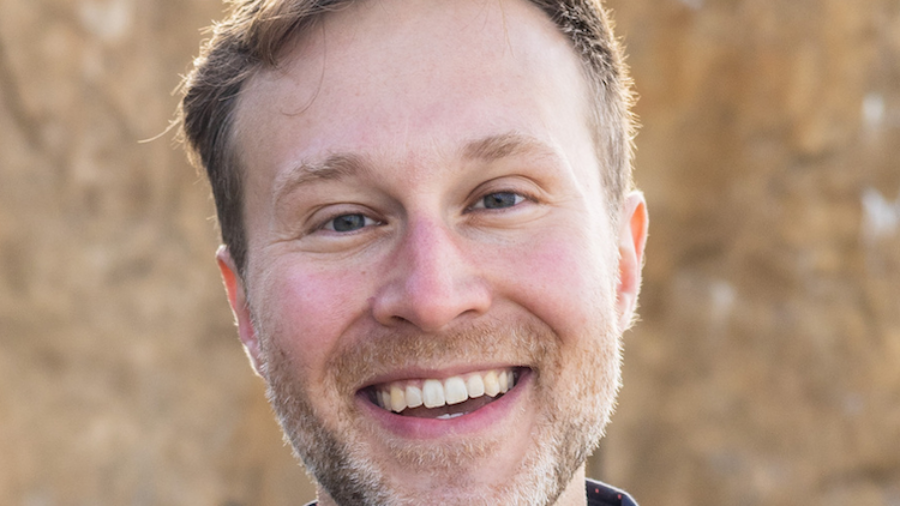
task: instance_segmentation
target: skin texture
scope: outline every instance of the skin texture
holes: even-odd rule
[[[538,9],[520,0],[446,2],[373,0],[328,15],[290,50],[279,69],[257,74],[244,90],[238,106],[236,136],[246,174],[246,218],[249,258],[245,279],[241,279],[226,248],[219,249],[219,263],[243,343],[255,368],[268,384],[272,403],[294,448],[319,482],[322,505],[413,504],[584,504],[583,463],[609,421],[620,380],[620,336],[632,319],[637,296],[647,221],[642,195],[630,193],[618,217],[612,219],[603,200],[597,158],[588,128],[586,87],[570,44]],[[364,388],[394,380],[436,378],[507,366],[523,368],[519,384],[499,400],[464,416],[442,421],[397,416],[372,405]]]

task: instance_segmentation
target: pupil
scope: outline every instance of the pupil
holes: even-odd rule
[[[516,198],[516,194],[509,192],[499,192],[488,195],[484,198],[484,202],[485,208],[492,209],[515,206]]]
[[[361,214],[350,214],[341,216],[334,219],[333,224],[334,230],[338,232],[347,232],[357,230],[364,227],[365,221],[365,217]]]

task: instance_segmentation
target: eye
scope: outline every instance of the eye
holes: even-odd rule
[[[324,224],[322,229],[342,233],[357,231],[365,227],[377,224],[377,222],[363,214],[358,213],[354,214],[344,214],[331,219]]]
[[[479,200],[472,208],[477,209],[481,208],[486,209],[500,209],[512,207],[517,205],[524,201],[525,197],[517,193],[511,192],[495,192],[486,195]]]

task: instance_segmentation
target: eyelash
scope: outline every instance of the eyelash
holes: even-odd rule
[[[481,210],[498,212],[508,210],[517,207],[527,201],[534,202],[538,201],[535,197],[526,192],[518,190],[506,189],[500,189],[502,190],[491,191],[483,194],[476,199],[475,203],[467,208],[467,211]],[[489,208],[484,205],[484,200],[488,197],[500,194],[509,194],[513,195],[518,199],[515,203],[508,207],[494,208]]]
[[[321,231],[343,235],[347,235],[368,228],[384,224],[384,221],[373,218],[365,212],[343,212],[330,215],[311,229],[312,233]],[[526,201],[535,202],[538,200],[529,193],[517,190],[507,189],[492,191],[483,194],[476,199],[474,204],[466,208],[466,212],[478,211],[499,212],[504,212],[519,206]],[[334,225],[335,221],[343,217],[350,216],[362,216],[364,225],[356,229],[345,231],[335,230]],[[510,194],[516,197],[516,201],[512,205],[503,207],[493,208],[489,208],[484,205],[484,200],[490,196],[500,194]]]
[[[344,235],[351,234],[360,230],[383,224],[385,222],[373,218],[364,212],[343,212],[337,214],[331,215],[322,221],[313,228],[313,232],[322,231]],[[341,231],[334,228],[335,221],[343,217],[349,217],[352,216],[361,216],[363,220],[363,224],[360,228],[346,231]]]

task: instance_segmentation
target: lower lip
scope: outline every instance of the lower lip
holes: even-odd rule
[[[508,416],[517,401],[529,386],[532,379],[531,370],[524,370],[520,373],[515,387],[496,400],[472,412],[452,418],[446,419],[421,418],[401,415],[381,408],[372,403],[363,392],[357,394],[356,401],[364,412],[375,419],[382,427],[399,436],[410,439],[435,439],[451,434],[456,435],[486,431],[493,427],[503,427],[503,419]]]

